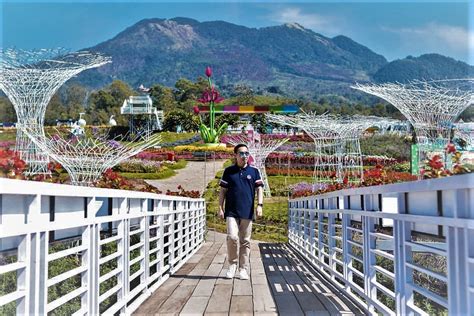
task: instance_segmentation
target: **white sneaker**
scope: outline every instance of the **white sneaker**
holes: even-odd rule
[[[249,276],[246,269],[242,268],[241,270],[240,268],[239,275],[240,279],[243,280],[248,280],[249,278]]]
[[[230,279],[234,278],[237,267],[237,265],[235,264],[231,264],[228,269],[227,273],[226,274],[226,278]]]

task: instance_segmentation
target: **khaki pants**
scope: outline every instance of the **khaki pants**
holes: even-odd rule
[[[229,264],[239,264],[239,268],[244,268],[248,270],[250,249],[250,242],[252,227],[252,220],[244,219],[238,219],[231,217],[226,217],[227,227],[227,244],[228,260]],[[240,247],[237,246],[240,240]],[[237,251],[239,247],[239,256]]]

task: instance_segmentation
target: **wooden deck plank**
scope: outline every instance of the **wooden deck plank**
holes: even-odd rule
[[[364,315],[365,313],[356,305],[347,299],[345,294],[339,289],[332,285],[319,274],[313,267],[299,259],[289,247],[285,246],[287,250],[287,256],[294,265],[300,267],[296,271],[301,278],[312,290],[314,294],[324,306],[331,315],[337,315],[350,313],[358,315]]]
[[[318,272],[295,254],[294,250],[285,244],[257,243],[252,241],[251,246],[249,272],[250,280],[239,280],[237,271],[235,279],[225,279],[228,266],[225,236],[216,234],[215,243],[212,238],[207,241],[192,258],[179,269],[176,274],[172,276],[147,300],[138,309],[135,314],[150,315],[156,314],[163,315],[268,315],[319,315],[364,314],[360,310],[349,303],[343,292],[325,280]]]
[[[223,284],[232,285],[233,283],[233,279],[227,279],[226,277],[226,273],[228,268],[228,264],[226,262],[223,266],[223,268],[220,273],[218,278],[216,281],[216,285],[219,284]]]
[[[170,278],[162,284],[158,291],[155,292],[153,296],[147,299],[139,308],[135,314],[141,314],[146,315],[155,314],[158,310],[161,305],[167,300],[173,291],[174,291],[181,281],[179,278]]]
[[[268,285],[253,284],[253,299],[254,313],[257,314],[268,312],[277,312],[276,302],[275,301],[268,286]]]
[[[202,296],[209,297],[211,296],[215,285],[216,279],[214,278],[211,279],[201,279],[195,288],[194,293],[193,291],[192,296]]]
[[[234,280],[233,287],[233,296],[252,296],[252,288],[250,280],[242,280],[238,279],[238,271]]]
[[[204,276],[214,277],[218,277],[222,269],[223,265],[218,263],[211,263],[209,267],[204,274]]]
[[[304,314],[302,311],[300,306],[294,295],[280,295],[274,298],[277,305],[278,312],[280,315],[303,316]]]
[[[293,295],[288,285],[285,280],[282,276],[272,275],[273,276],[268,276],[268,281],[271,289],[274,296],[285,295]]]
[[[205,311],[205,314],[225,313],[226,315],[229,313],[233,286],[226,284],[216,284],[213,292],[209,300],[209,302]]]
[[[251,280],[252,286],[257,285],[267,285],[268,283],[266,276],[264,274],[262,275],[257,274],[256,276],[254,271],[251,276]]]
[[[230,311],[229,315],[249,316],[253,316],[253,302],[252,297],[251,295],[247,296],[237,296],[233,295],[232,297]]]
[[[321,315],[321,316],[325,315],[329,316],[330,314],[329,312],[326,308],[313,293],[309,292],[305,292],[307,293],[296,293],[295,296],[302,310],[306,315],[311,314],[317,315]]]
[[[303,313],[306,315],[329,315],[329,313],[324,306],[312,292],[311,288],[304,282],[296,272],[296,270],[291,261],[281,257],[285,255],[284,251],[280,249],[270,248],[272,252],[270,257],[274,261],[268,260],[267,263],[269,267],[276,266],[276,269],[281,273],[279,277],[275,271],[269,278],[275,298],[280,313],[296,314]]]
[[[180,314],[180,315],[184,316],[191,315],[203,315],[207,306],[209,299],[207,297],[191,296],[183,308]]]
[[[158,310],[158,314],[178,314],[184,306],[190,297],[194,289],[194,286],[178,286],[169,298],[162,304]]]

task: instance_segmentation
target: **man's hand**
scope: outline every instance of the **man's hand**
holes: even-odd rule
[[[261,217],[263,214],[263,208],[262,206],[258,206],[257,205],[256,212],[257,217]]]
[[[218,212],[218,216],[219,218],[224,219],[224,212],[221,208]]]

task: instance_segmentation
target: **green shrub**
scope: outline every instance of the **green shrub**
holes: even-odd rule
[[[406,162],[402,163],[397,163],[392,166],[391,165],[388,169],[392,171],[399,172],[410,172],[410,164],[409,162]]]
[[[163,165],[171,169],[176,170],[185,168],[187,165],[187,161],[184,159],[180,159],[174,163],[164,162]]]
[[[175,171],[167,167],[163,166],[161,170],[159,172],[155,173],[132,173],[124,172],[119,174],[122,176],[128,179],[146,179],[153,180],[164,179],[169,178],[177,174],[176,173]]]
[[[403,137],[395,135],[374,135],[374,136],[363,138],[360,141],[361,150],[364,155],[368,155],[385,156],[398,159],[404,161],[410,160],[410,153],[411,141]]]
[[[198,134],[196,133],[184,133],[166,132],[162,132],[160,133],[161,139],[161,143],[171,143],[180,140],[186,140],[191,138]]]

